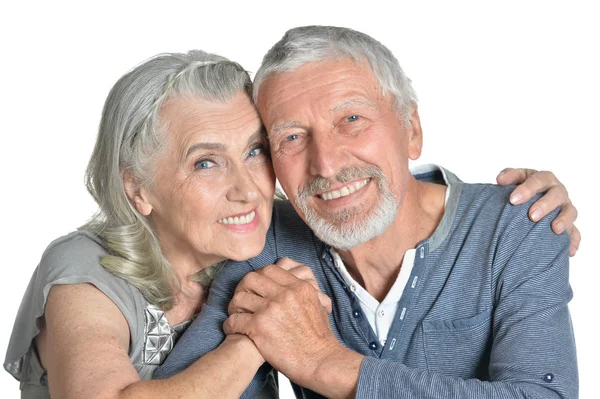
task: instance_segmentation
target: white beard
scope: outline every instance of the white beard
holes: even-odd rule
[[[306,222],[319,239],[337,249],[342,250],[348,250],[368,241],[381,234],[390,226],[397,216],[399,205],[398,201],[390,189],[385,176],[377,167],[366,167],[358,168],[354,167],[341,170],[333,181],[320,177],[316,177],[300,190],[296,204],[304,215]],[[378,185],[379,203],[365,215],[360,215],[358,211],[352,209],[348,209],[333,215],[327,219],[323,218],[313,209],[309,205],[310,199],[315,193],[325,191],[336,182],[348,182],[360,178],[369,178]]]

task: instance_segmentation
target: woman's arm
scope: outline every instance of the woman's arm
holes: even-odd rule
[[[69,398],[160,398],[169,397],[186,398],[239,397],[264,361],[249,338],[238,336],[228,338],[219,347],[196,362],[183,372],[167,380],[141,381],[128,356],[130,338],[129,327],[122,313],[111,300],[91,284],[57,285],[50,290],[45,310],[45,324],[36,340],[41,362],[48,374],[49,389],[52,397]]]

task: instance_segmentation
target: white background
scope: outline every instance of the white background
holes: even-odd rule
[[[291,27],[309,24],[342,25],[366,32],[384,43],[394,52],[418,92],[426,146],[420,163],[433,162],[446,166],[467,182],[493,182],[498,171],[509,165],[553,170],[568,188],[581,216],[577,224],[584,235],[580,251],[572,260],[571,281],[575,296],[570,306],[577,340],[582,398],[595,398],[599,353],[594,325],[599,313],[598,287],[600,277],[593,253],[599,239],[596,205],[598,201],[597,170],[591,170],[597,160],[600,108],[599,16],[592,1],[526,1],[512,2],[416,1],[350,1],[244,2],[195,0],[190,2],[111,1],[66,3],[61,1],[17,2],[0,6],[0,39],[2,48],[0,66],[0,215],[0,247],[1,259],[0,301],[4,315],[0,331],[0,351],[5,349],[22,294],[44,248],[53,239],[80,226],[96,208],[83,186],[83,173],[94,142],[103,101],[113,83],[133,66],[155,53],[198,48],[225,55],[255,72],[264,53]],[[0,372],[0,397],[18,398],[18,384],[6,372]]]

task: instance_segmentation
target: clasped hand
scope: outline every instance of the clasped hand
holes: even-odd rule
[[[237,333],[246,335],[253,341],[265,360],[278,370],[300,385],[308,385],[308,381],[302,381],[310,378],[311,373],[316,372],[321,360],[340,345],[332,332],[327,315],[332,309],[331,299],[321,292],[310,268],[288,258],[283,258],[274,265],[268,265],[255,272],[247,274],[238,285],[228,308],[230,317],[226,320],[223,327],[226,335]]]

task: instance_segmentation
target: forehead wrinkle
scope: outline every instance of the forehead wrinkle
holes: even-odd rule
[[[257,102],[263,118],[267,123],[269,140],[285,129],[304,126],[296,120],[277,125],[272,128],[268,126],[269,119],[276,120],[277,112],[281,106],[296,101],[301,101],[303,96],[315,91],[316,99],[311,100],[309,105],[316,107],[315,101],[320,103],[322,115],[326,112],[330,113],[357,105],[363,105],[375,109],[379,109],[378,99],[380,95],[379,90],[373,94],[373,87],[379,87],[370,67],[364,60],[360,61],[348,58],[311,62],[293,71],[279,72],[270,76],[263,82]],[[300,102],[300,107],[307,105],[306,101]],[[296,112],[301,112],[296,105]],[[335,105],[336,100],[341,103]]]
[[[202,137],[204,133],[208,133],[212,130],[210,127],[210,121],[205,120],[211,118],[195,118],[195,109],[184,113],[185,117],[180,125],[181,131],[181,160],[183,161],[194,152],[203,149],[214,151],[225,151],[225,146],[221,143],[217,143],[208,141],[204,142],[196,142],[190,146],[191,143],[197,140],[199,135]]]
[[[199,109],[188,106],[188,101],[183,101],[181,97],[174,97],[167,100],[160,111],[159,118],[163,132],[170,148],[169,152],[175,152],[179,153],[179,160],[184,161],[187,156],[198,148],[191,147],[185,151],[193,137],[190,133],[198,130],[203,121],[194,118]]]
[[[259,125],[258,129],[251,136],[252,140],[256,140],[256,136],[264,135],[264,129],[253,106],[248,109],[241,112],[238,111],[232,112],[231,109],[210,108],[210,104],[208,108],[196,108],[190,109],[182,106],[179,110],[179,128],[181,140],[181,146],[180,157],[182,161],[186,159],[192,153],[198,150],[203,149],[215,151],[227,151],[228,145],[218,142],[201,142],[193,144],[186,150],[187,147],[197,138],[207,134],[211,136],[218,135],[221,133],[238,130],[248,125],[254,125],[255,120],[251,117],[256,113],[256,121]]]

